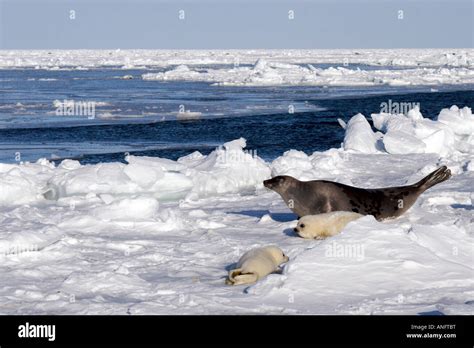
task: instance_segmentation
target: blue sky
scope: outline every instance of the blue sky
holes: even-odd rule
[[[474,18],[473,0],[290,0],[283,1],[257,0],[187,0],[166,1],[160,0],[0,0],[0,48],[6,49],[99,48],[109,49],[118,48],[181,48],[185,49],[232,48],[446,48],[464,48],[473,47]],[[184,10],[185,20],[179,20],[179,10]],[[294,20],[288,19],[290,10],[294,11]],[[70,10],[75,11],[75,19],[70,19]],[[399,10],[403,11],[403,19],[399,19]]]

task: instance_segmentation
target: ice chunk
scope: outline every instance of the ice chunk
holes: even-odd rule
[[[0,205],[5,204],[11,204],[15,205],[28,203],[36,201],[41,195],[41,191],[36,182],[19,167],[15,167],[6,172],[0,172]]]
[[[448,125],[457,135],[470,135],[474,133],[474,116],[472,112],[471,108],[467,107],[460,109],[454,104],[451,108],[447,109],[448,108],[442,109],[438,116],[437,120],[442,123]]]
[[[263,186],[262,182],[270,176],[270,169],[266,163],[257,156],[256,152],[248,151],[244,150],[246,143],[245,139],[241,138],[236,140],[225,143],[223,147],[217,149],[207,156],[199,156],[191,161],[192,165],[186,172],[187,176],[192,180],[194,185],[189,199],[218,194],[253,191],[258,187]]]
[[[393,114],[383,113],[371,115],[375,127],[385,133],[383,136],[383,143],[387,152],[395,154],[414,153],[436,153],[443,157],[449,156],[456,151],[465,152],[469,153],[474,151],[470,142],[473,140],[474,126],[474,117],[470,108],[466,107],[459,109],[456,105],[450,108],[441,110],[437,120],[435,121],[423,117],[418,107],[413,108],[406,115],[400,114]]]
[[[412,135],[408,133],[401,131],[397,130],[393,130],[386,133],[383,138],[383,143],[385,148],[388,153],[393,154],[419,153],[423,153],[426,152],[426,145],[423,141]]]
[[[313,166],[310,159],[308,155],[301,151],[293,150],[289,150],[279,157],[272,162],[272,176],[285,175],[289,175],[295,177],[301,177],[302,173],[307,170],[312,170]]]
[[[377,145],[378,136],[372,131],[371,126],[363,115],[359,113],[351,118],[348,123],[346,129],[343,146],[344,150],[352,150],[365,153],[374,153],[378,152]]]

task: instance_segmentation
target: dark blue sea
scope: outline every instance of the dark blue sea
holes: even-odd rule
[[[247,147],[266,160],[272,160],[291,148],[309,153],[340,146],[345,133],[336,119],[349,120],[351,116],[361,113],[368,117],[373,113],[380,113],[381,103],[407,102],[420,103],[421,111],[425,117],[435,118],[441,109],[453,105],[474,107],[474,85],[406,87],[240,87],[216,86],[201,82],[174,82],[146,81],[141,78],[142,74],[161,70],[128,70],[109,68],[85,70],[48,70],[22,69],[0,70],[0,162],[33,161],[43,157],[57,161],[66,158],[76,159],[85,164],[124,160],[125,151],[135,155],[154,156],[175,159],[195,151],[206,154],[225,142],[242,137],[247,138]],[[98,102],[93,120],[83,116],[57,116],[55,102],[65,100]],[[188,119],[181,119],[178,113],[181,108],[198,116]],[[372,69],[367,66],[351,66],[351,68]],[[328,67],[323,64],[313,64],[317,67]]]

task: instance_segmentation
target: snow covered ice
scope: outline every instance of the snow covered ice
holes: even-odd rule
[[[237,65],[253,64],[260,59],[280,64],[281,68],[291,67],[291,64],[326,63],[343,63],[364,64],[376,66],[429,67],[453,67],[468,68],[474,66],[474,49],[467,49],[347,49],[287,50],[283,49],[265,50],[252,49],[248,50],[123,50],[6,50],[0,51],[0,68],[71,69],[87,69],[101,67],[117,67],[123,69],[128,69],[142,67],[166,67],[184,65],[205,65],[220,64]],[[188,70],[183,67],[182,72]]]
[[[407,115],[401,114],[380,113],[371,115],[374,126],[379,131],[374,134],[367,119],[361,114],[353,116],[347,125],[342,125],[347,128],[344,142],[344,149],[368,153],[374,153],[378,152],[396,154],[425,153],[435,153],[445,157],[458,152],[466,152],[471,153],[474,145],[474,117],[470,108],[466,107],[459,109],[455,104],[451,108],[442,110],[435,121],[423,117],[418,107],[410,110]]]
[[[161,69],[165,71],[144,73],[141,77],[145,80],[172,81],[203,81],[226,86],[265,86],[288,85],[325,86],[382,86],[456,85],[474,83],[474,49],[418,49],[310,50],[119,50],[5,50],[0,52],[0,69],[84,70],[102,68],[126,70],[135,69]],[[123,73],[120,79],[133,79],[133,75]],[[373,69],[359,69],[360,65],[373,67]],[[327,68],[314,66],[319,64],[329,64]]]
[[[164,72],[143,74],[142,78],[146,80],[168,81],[172,80],[179,81],[199,81],[210,82],[217,85],[232,86],[260,86],[291,85],[326,86],[376,86],[380,85],[397,86],[435,85],[444,84],[465,84],[474,82],[474,70],[467,68],[446,68],[442,67],[436,68],[412,68],[400,70],[387,69],[373,70],[350,69],[343,67],[316,68],[310,64],[303,66],[292,64],[286,64],[258,59],[252,67],[240,67],[209,69],[202,71],[197,71],[185,65],[181,65],[169,69]]]
[[[290,149],[272,162],[266,162],[247,149],[245,138],[227,142],[208,155],[195,152],[174,161],[161,158],[126,156],[126,163],[106,163],[83,165],[73,160],[64,160],[57,166],[43,158],[34,163],[0,164],[0,272],[2,279],[0,306],[2,314],[224,314],[260,313],[273,314],[410,314],[440,312],[446,314],[474,314],[473,213],[474,201],[474,117],[470,108],[453,106],[441,111],[435,121],[428,120],[416,108],[406,115],[382,113],[370,115],[377,132],[373,132],[365,115],[355,115],[345,126],[345,138],[340,148],[309,154]],[[326,179],[363,187],[399,186],[415,182],[442,164],[447,165],[453,173],[453,178],[423,193],[412,208],[398,219],[379,222],[369,215],[351,223],[339,235],[320,241],[298,238],[292,232],[296,219],[276,193],[266,190],[261,182],[274,175],[292,175],[301,180]],[[281,274],[272,274],[250,287],[231,287],[224,284],[227,271],[246,250],[270,244],[278,245],[291,258]],[[471,64],[468,58],[458,64]]]

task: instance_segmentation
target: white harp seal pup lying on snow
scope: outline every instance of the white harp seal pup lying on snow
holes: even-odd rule
[[[297,225],[294,230],[300,237],[310,239],[323,239],[327,237],[333,236],[341,232],[348,223],[363,216],[363,215],[356,213],[344,211],[336,211],[327,213],[312,215],[306,215],[299,219]]]
[[[289,261],[289,259],[281,249],[275,246],[265,246],[267,247],[256,248],[246,252],[240,259],[237,264],[237,268],[229,271],[228,279],[226,279],[226,284],[231,285],[237,285],[253,283],[269,274],[278,270],[281,264]]]

